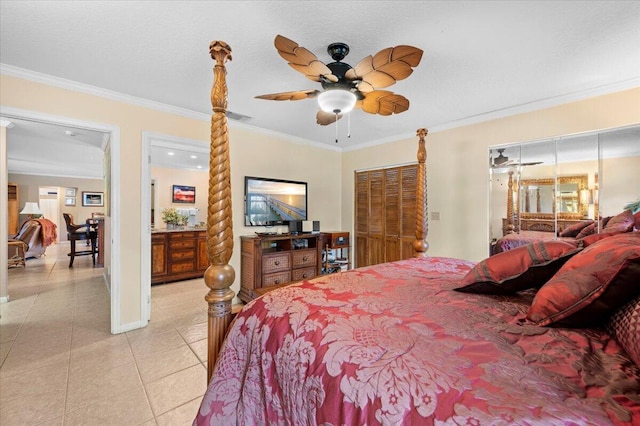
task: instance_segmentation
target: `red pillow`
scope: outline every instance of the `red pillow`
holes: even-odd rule
[[[482,294],[510,294],[533,287],[540,287],[572,256],[580,250],[577,242],[553,240],[535,242],[490,257],[477,264],[461,281],[462,286],[454,289],[462,292]]]
[[[625,350],[638,367],[640,367],[640,296],[639,296],[616,311],[607,325],[607,330]]]
[[[635,229],[640,231],[640,211],[639,211],[634,214],[635,225]]]
[[[616,232],[602,233],[589,235],[579,240],[579,243],[582,248],[585,248],[596,242],[609,237],[623,233],[625,233],[621,231]]]
[[[596,229],[596,223],[594,222],[581,230],[576,237],[576,239],[580,239],[592,234],[594,234]]]
[[[585,221],[579,222],[568,227],[559,233],[560,238],[561,237],[576,237],[582,229],[588,226],[593,223],[594,223],[593,220],[589,220]]]
[[[635,223],[635,219],[633,215],[630,210],[626,210],[610,219],[603,228],[602,232],[624,232],[629,231],[633,229]]]
[[[566,262],[561,268],[537,293],[526,317],[542,327],[554,323],[567,326],[591,326],[606,320],[610,313],[616,310],[640,293],[640,232],[615,235],[601,240],[586,248]]]

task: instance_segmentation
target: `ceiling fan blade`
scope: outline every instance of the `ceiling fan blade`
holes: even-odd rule
[[[416,67],[420,62],[423,52],[422,50],[412,46],[402,45],[396,47],[384,49],[372,56],[368,56],[361,61],[353,68],[346,73],[345,77],[350,80],[360,79],[364,82],[376,89],[387,87],[393,84],[397,81],[407,78],[413,71],[412,67]]]
[[[332,76],[337,82],[337,79],[329,68],[316,57],[312,52],[305,48],[300,46],[295,42],[278,34],[273,42],[280,56],[288,62],[291,67],[313,81],[320,81],[320,76],[324,76],[328,79],[332,81]]]
[[[293,101],[316,97],[321,91],[315,90],[303,90],[301,91],[295,91],[285,92],[255,96],[256,99],[274,100],[281,101],[285,100],[289,100]]]
[[[403,96],[389,91],[376,90],[365,94],[362,104],[362,110],[371,114],[377,114],[385,116],[401,113],[409,109],[409,100]]]
[[[343,115],[338,113],[337,117],[335,113],[329,113],[322,110],[319,110],[316,116],[316,120],[317,124],[325,126],[333,123],[340,119]]]

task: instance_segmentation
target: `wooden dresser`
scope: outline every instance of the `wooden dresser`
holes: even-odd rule
[[[202,277],[209,264],[206,251],[206,229],[188,229],[173,231],[152,231],[151,252],[151,283],[156,284]]]
[[[301,234],[297,235],[261,235],[241,236],[241,288],[238,295],[241,300],[246,303],[258,296],[256,290],[312,278],[321,274],[321,255],[322,251],[320,234]]]
[[[19,229],[19,211],[20,211],[18,191],[18,185],[14,183],[8,183],[8,200],[7,204],[8,210],[8,230],[7,232],[9,237],[13,237],[18,233]]]

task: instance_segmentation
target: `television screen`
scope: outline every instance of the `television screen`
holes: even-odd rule
[[[245,181],[245,226],[269,226],[286,224],[290,221],[302,221],[307,220],[307,183],[294,181],[246,176]]]

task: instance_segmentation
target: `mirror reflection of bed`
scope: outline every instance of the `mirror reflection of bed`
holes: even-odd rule
[[[623,210],[624,205],[637,198],[636,189],[627,183],[637,174],[640,163],[640,125],[586,134],[562,136],[556,138],[500,146],[500,156],[496,147],[490,148],[490,253],[494,254],[542,239],[558,239],[567,228],[582,223],[596,222],[596,233],[602,231],[602,218],[615,216]]]

